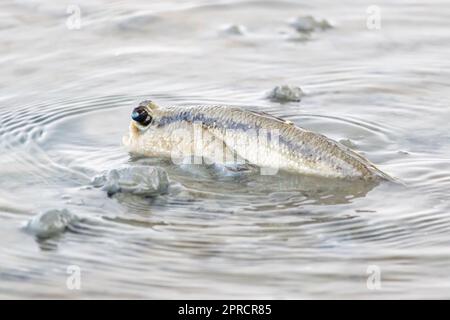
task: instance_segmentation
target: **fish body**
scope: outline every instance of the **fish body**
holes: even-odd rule
[[[192,156],[196,159],[202,158],[212,162],[224,164],[242,161],[267,169],[283,170],[303,174],[339,178],[361,179],[365,180],[390,179],[387,175],[378,169],[367,159],[339,143],[323,135],[306,130],[295,125],[291,122],[268,114],[231,106],[179,106],[161,107],[150,101],[144,101],[134,111],[128,135],[123,140],[130,152],[148,156],[170,157],[174,160]]]

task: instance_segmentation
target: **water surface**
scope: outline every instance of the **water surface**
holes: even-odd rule
[[[450,203],[449,91],[450,75],[450,3],[443,1],[381,1],[381,30],[366,28],[367,8],[372,1],[225,1],[77,1],[81,10],[81,30],[68,29],[67,1],[7,0],[0,3],[0,232],[3,241],[0,251],[0,298],[449,298],[450,282]],[[131,111],[139,101],[150,98],[160,104],[231,104],[268,112],[338,140],[343,140],[387,172],[401,180],[406,186],[386,184],[371,186],[291,176],[224,175],[209,168],[176,166],[161,159],[133,159],[121,146],[121,137],[126,133]],[[102,190],[89,186],[92,177],[106,170],[137,164],[163,166],[172,183],[168,193],[152,199],[122,194],[109,197]],[[63,233],[49,239],[38,239],[23,230],[23,224],[40,212],[64,207],[81,219]],[[290,19],[304,14],[329,20],[335,28],[313,32],[306,40],[288,25]],[[280,84],[300,86],[306,93],[301,102],[279,103],[265,98],[267,91]],[[81,290],[67,289],[67,267],[72,265],[81,267]],[[366,282],[373,265],[381,271],[381,290],[372,290]],[[242,35],[226,33],[226,25],[243,25]]]

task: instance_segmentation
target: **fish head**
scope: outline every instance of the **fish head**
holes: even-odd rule
[[[131,119],[129,127],[129,133],[123,139],[123,144],[128,148],[130,152],[145,153],[144,151],[149,149],[149,145],[143,145],[153,140],[152,137],[154,133],[157,121],[159,106],[152,101],[146,100],[139,103],[140,104],[131,111]]]

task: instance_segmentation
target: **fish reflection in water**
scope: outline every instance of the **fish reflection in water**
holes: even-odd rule
[[[268,196],[272,194],[294,194],[298,198],[311,204],[336,204],[347,203],[356,198],[363,197],[381,183],[395,185],[392,181],[374,180],[369,181],[341,179],[295,174],[281,170],[275,175],[261,175],[258,167],[247,163],[238,165],[202,164],[192,164],[189,157],[186,164],[176,165],[167,159],[151,158],[130,154],[130,161],[135,165],[159,165],[167,171],[172,180],[179,181],[191,192],[194,198],[211,197],[210,193],[233,195],[239,198],[239,195]],[[201,192],[197,190],[207,190],[210,192]]]

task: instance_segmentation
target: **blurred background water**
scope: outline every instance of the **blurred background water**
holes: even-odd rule
[[[73,1],[5,0],[0,3],[0,232],[0,298],[450,298],[450,203],[449,85],[450,81],[450,1],[292,1],[201,1],[131,1],[81,0]],[[121,146],[121,137],[126,133],[131,111],[140,100],[149,98],[160,104],[225,104],[247,106],[286,118],[298,125],[348,143],[388,173],[404,182],[405,186],[330,183],[305,177],[244,175],[235,177],[221,176],[204,168],[184,168],[157,159],[133,160]],[[139,161],[161,166],[167,171],[172,185],[166,194],[150,198],[121,194],[111,197],[89,184],[95,174]],[[40,212],[65,207],[78,218],[66,231],[45,240],[24,232],[23,224]],[[266,93],[277,85],[301,86],[305,94],[301,102],[281,103],[266,99]],[[329,21],[334,27],[305,34],[288,25],[291,18],[308,15]],[[81,269],[81,291],[67,288],[68,267],[74,265]],[[380,30],[367,27],[368,7],[378,5],[381,16]],[[381,272],[381,288],[376,290],[370,285],[374,270]]]

